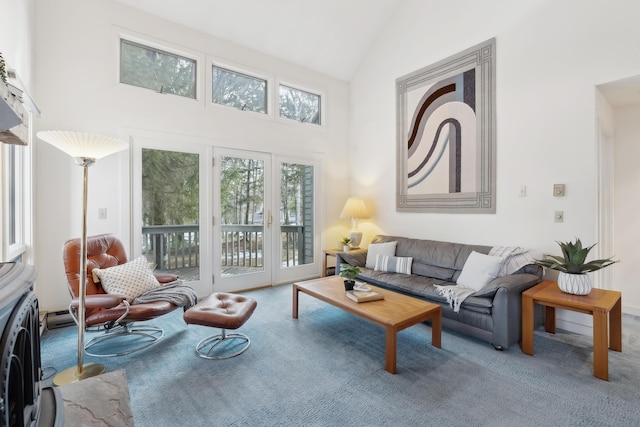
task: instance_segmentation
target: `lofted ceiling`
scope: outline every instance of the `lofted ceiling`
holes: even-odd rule
[[[370,47],[403,0],[113,0],[121,3],[201,31],[332,76],[345,81],[350,80]]]
[[[174,22],[270,55],[292,62],[346,81],[350,81],[367,52],[392,16],[400,6],[403,0],[113,0]],[[598,86],[605,98],[616,108],[640,103],[640,76]]]

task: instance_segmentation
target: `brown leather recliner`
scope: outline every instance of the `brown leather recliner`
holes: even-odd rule
[[[133,322],[150,320],[170,312],[177,308],[175,304],[165,301],[156,301],[147,303],[130,305],[122,295],[107,294],[99,283],[94,283],[92,271],[96,268],[102,269],[126,263],[127,259],[125,250],[121,241],[111,233],[87,237],[87,271],[85,307],[85,322],[87,331],[103,330],[105,333],[90,340],[85,346],[85,353],[95,356],[115,356],[127,354],[150,346],[158,341],[164,334],[163,329],[153,326],[133,326]],[[68,286],[72,299],[69,309],[77,324],[77,312],[79,304],[81,242],[79,238],[66,241],[63,250],[63,257]],[[117,351],[105,353],[104,345],[99,347],[100,352],[94,354],[90,349],[107,340],[113,338],[132,335],[139,335],[142,341],[133,347],[121,348]],[[161,284],[176,281],[178,276],[166,274],[155,274]]]

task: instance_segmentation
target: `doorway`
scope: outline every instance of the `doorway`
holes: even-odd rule
[[[214,207],[214,259],[219,260],[216,266],[214,290],[227,292],[272,285],[317,275],[318,260],[317,254],[316,167],[312,162],[286,158],[272,154],[220,148],[215,148],[213,193]]]

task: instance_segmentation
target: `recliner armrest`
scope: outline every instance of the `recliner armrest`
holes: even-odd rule
[[[85,298],[85,309],[106,309],[116,307],[122,303],[126,298],[124,295],[116,294],[97,294],[93,295],[87,295]],[[79,307],[79,298],[73,298],[70,304],[70,307],[76,309]]]
[[[155,274],[154,272],[154,275],[158,281],[162,284],[165,284],[173,282],[177,280],[178,280],[178,276],[170,274],[164,273],[159,273]]]

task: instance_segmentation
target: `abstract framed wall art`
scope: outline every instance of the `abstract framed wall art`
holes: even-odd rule
[[[496,86],[495,79],[496,47],[494,38],[448,58],[404,76],[396,79],[397,125],[396,210],[402,212],[474,213],[492,214],[496,209]]]

